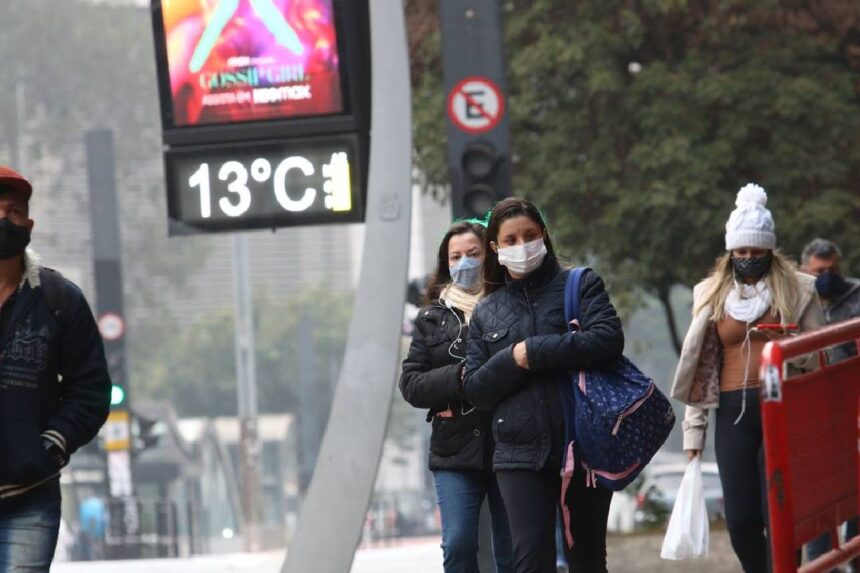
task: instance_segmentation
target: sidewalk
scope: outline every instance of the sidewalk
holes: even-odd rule
[[[737,573],[741,570],[732,551],[725,530],[712,531],[710,542],[710,557],[704,560],[671,562],[659,559],[662,535],[611,536],[608,541],[608,569],[613,573],[643,572],[656,573]],[[196,556],[192,558],[110,562],[59,563],[53,566],[52,573],[175,573],[279,573],[284,556],[283,552],[265,552],[267,553]],[[413,540],[403,540],[399,546],[358,549],[351,573],[442,573],[442,556],[438,538],[422,538]],[[329,573],[322,570],[307,573]]]

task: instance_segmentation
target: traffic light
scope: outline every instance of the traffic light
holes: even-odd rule
[[[126,398],[126,393],[123,387],[116,384],[112,384],[110,404],[112,408],[115,408],[123,406]]]
[[[105,341],[105,351],[108,369],[112,384],[111,388],[110,403],[111,410],[127,410],[129,406],[128,403],[128,392],[126,386],[126,373],[124,355],[124,344],[120,341]]]
[[[461,163],[462,186],[454,186],[453,197],[453,210],[456,218],[464,218],[483,217],[493,206],[497,202],[507,195],[501,175],[500,163],[504,160],[492,143],[485,141],[475,141],[467,144],[462,152]]]

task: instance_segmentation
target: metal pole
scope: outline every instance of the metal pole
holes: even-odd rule
[[[122,503],[122,540],[112,539],[118,543],[111,548],[123,557],[130,558],[138,556],[140,549],[140,518],[134,488],[130,431],[130,394],[127,382],[124,306],[122,283],[121,238],[118,211],[113,136],[110,130],[89,130],[85,134],[87,170],[90,199],[90,220],[92,236],[93,263],[96,289],[96,310],[111,380],[114,386],[122,389],[123,399],[112,401],[110,414],[101,432],[104,442],[110,496]]]
[[[253,306],[247,248],[247,237],[237,233],[233,238],[234,262],[234,288],[236,315],[235,324],[235,340],[238,410],[238,415],[240,426],[240,467],[242,514],[242,532],[246,551],[256,551],[260,550],[259,537],[259,445],[257,433],[257,397]]]
[[[372,71],[372,124],[365,241],[359,281],[344,359],[325,434],[311,484],[303,505],[297,529],[282,569],[283,573],[348,573],[361,535],[381,455],[400,354],[401,330],[407,283],[412,185],[410,91],[405,24],[402,0],[370,0]]]

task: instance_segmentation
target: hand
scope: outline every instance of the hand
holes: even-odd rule
[[[702,451],[703,450],[692,449],[688,449],[684,451],[687,453],[688,461],[692,461],[693,459],[697,457],[701,457]]]
[[[529,366],[527,353],[527,349],[525,341],[522,341],[515,344],[512,352],[515,363],[521,368],[525,369],[529,369]]]

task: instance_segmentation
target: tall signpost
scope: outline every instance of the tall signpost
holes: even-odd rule
[[[102,431],[106,453],[109,492],[112,499],[117,500],[115,520],[120,526],[113,525],[107,539],[109,555],[114,558],[135,557],[139,546],[140,524],[132,478],[130,416],[128,395],[125,341],[125,323],[122,284],[120,238],[114,165],[113,134],[107,130],[90,130],[85,135],[85,140],[90,197],[90,207],[98,326],[104,342],[106,358],[113,386],[111,394],[111,411]]]
[[[500,2],[496,0],[440,0],[439,7],[442,41],[443,69],[443,83],[446,94],[446,121],[448,144],[448,158],[453,214],[455,218],[483,216],[498,200],[511,195],[511,171],[509,127]]]
[[[236,315],[235,324],[235,342],[237,385],[237,406],[240,429],[240,470],[243,538],[246,550],[255,551],[260,550],[259,529],[260,501],[257,494],[260,483],[260,444],[258,438],[258,411],[256,377],[255,342],[251,285],[246,236],[238,234],[233,237],[234,257],[234,287]]]
[[[152,0],[152,12],[161,101],[169,228],[170,235],[239,231],[301,225],[367,222],[362,268],[343,366],[321,450],[284,570],[296,572],[323,571],[347,573],[359,539],[380,458],[399,355],[402,314],[407,276],[411,187],[411,132],[409,74],[402,0],[223,0],[204,3]],[[371,68],[374,120],[371,127]],[[337,520],[331,520],[332,507],[337,508]],[[250,392],[242,400],[255,400]]]
[[[398,366],[401,327],[407,280],[411,203],[411,112],[408,57],[402,0],[369,0],[372,66],[372,124],[365,241],[361,271],[343,364],[315,471],[282,573],[304,573],[311,572],[348,573],[359,541],[378,468]]]
[[[483,218],[496,202],[511,195],[511,160],[502,19],[499,0],[440,0],[439,7],[442,41],[443,83],[446,95],[446,130],[452,213],[454,218]],[[494,569],[489,511],[486,502],[481,511],[479,564],[482,571]]]

